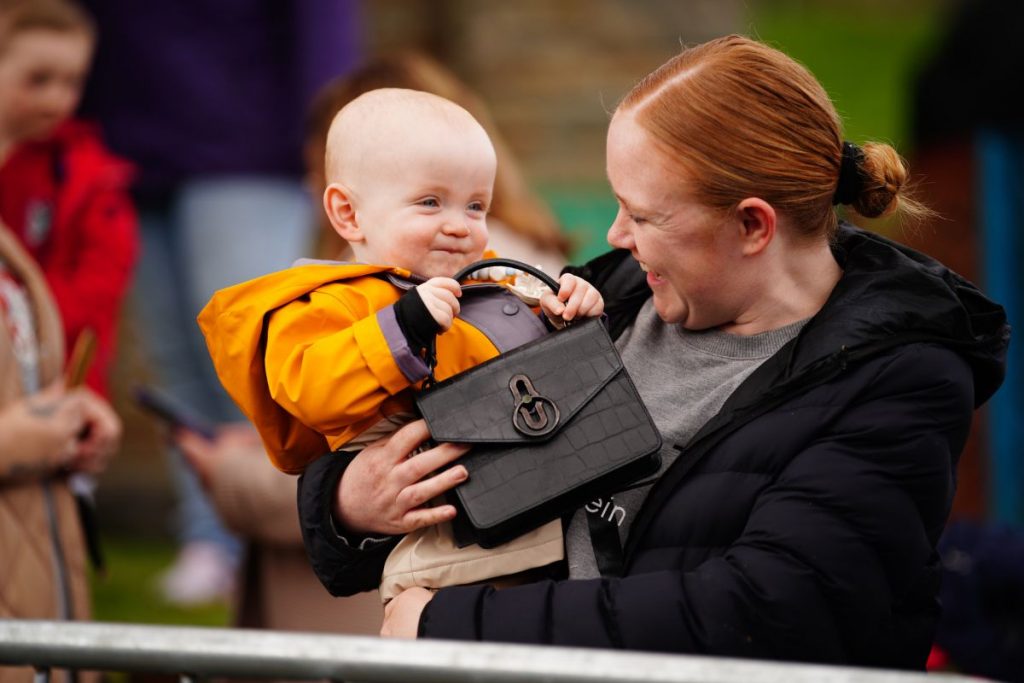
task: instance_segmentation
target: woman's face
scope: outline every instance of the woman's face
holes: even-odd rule
[[[738,226],[722,214],[694,201],[685,175],[668,158],[629,112],[618,112],[610,124],[607,141],[607,174],[619,205],[618,213],[606,237],[613,247],[627,249],[646,272],[658,314],[666,323],[677,323],[688,329],[696,330],[727,325],[735,320],[744,303],[744,273]]]

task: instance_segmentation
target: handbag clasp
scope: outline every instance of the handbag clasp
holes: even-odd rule
[[[540,395],[536,390],[529,377],[524,374],[517,374],[510,379],[509,386],[515,401],[512,419],[514,428],[519,432],[528,436],[543,436],[554,430],[558,425],[560,413],[556,405],[549,399]]]

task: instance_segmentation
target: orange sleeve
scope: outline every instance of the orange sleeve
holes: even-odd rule
[[[355,295],[350,302],[318,290],[273,312],[268,319],[265,364],[269,390],[274,401],[309,427],[323,433],[335,433],[377,414],[385,400],[410,386],[410,382],[398,366],[385,339],[370,298]]]

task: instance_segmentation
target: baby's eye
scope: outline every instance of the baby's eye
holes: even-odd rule
[[[434,197],[429,197],[420,200],[420,205],[431,208],[436,208],[440,206],[438,199]]]
[[[478,201],[472,202],[468,205],[467,209],[472,212],[485,212],[486,208],[483,202]]]

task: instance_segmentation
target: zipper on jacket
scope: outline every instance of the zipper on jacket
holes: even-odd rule
[[[49,481],[44,481],[41,485],[43,489],[44,503],[51,539],[51,545],[58,610],[57,617],[62,620],[69,620],[73,618],[72,604],[70,586],[66,570],[66,558],[60,537],[54,497]]]

